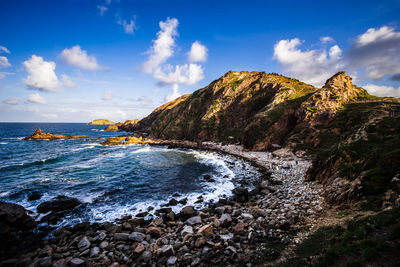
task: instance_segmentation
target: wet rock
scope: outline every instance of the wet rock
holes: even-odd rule
[[[41,258],[39,262],[39,265],[45,267],[50,267],[52,264],[52,258],[50,256],[46,256],[48,257]]]
[[[106,241],[102,241],[99,245],[100,248],[103,249],[107,248],[109,244],[110,243]]]
[[[175,206],[180,203],[175,199],[173,198],[167,203],[171,206]]]
[[[152,257],[152,253],[149,251],[147,250],[143,252],[141,256],[144,262],[148,263],[150,262]]]
[[[43,194],[38,192],[34,192],[30,194],[28,198],[28,201],[32,201],[39,200],[43,195]]]
[[[182,209],[179,215],[181,215],[179,216],[186,218],[184,217],[188,218],[194,215],[195,213],[194,207],[192,206],[187,206],[183,208]]]
[[[129,239],[129,234],[127,233],[115,233],[114,235],[114,239],[117,240],[125,241]]]
[[[236,234],[241,235],[245,234],[245,224],[241,222],[237,223],[233,228],[232,226],[232,231]]]
[[[242,201],[243,202],[248,200],[249,192],[248,194],[248,189],[244,187],[239,187],[235,188],[233,192],[237,198],[238,201]]]
[[[146,236],[145,235],[145,234],[138,232],[133,232],[129,235],[129,239],[134,241],[136,242],[140,242],[144,240]]]
[[[81,204],[81,203],[78,199],[70,197],[59,195],[61,196],[57,196],[57,198],[53,200],[44,202],[40,204],[37,208],[37,212],[40,213],[46,213],[50,211],[57,212],[68,210],[69,210]]]
[[[136,217],[144,217],[148,215],[149,213],[146,211],[136,214]]]

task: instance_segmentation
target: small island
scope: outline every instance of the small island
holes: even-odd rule
[[[86,124],[88,125],[114,125],[115,123],[115,122],[105,119],[96,119],[88,123]]]
[[[50,140],[50,141],[62,139],[76,139],[89,137],[86,135],[75,136],[71,135],[53,134],[49,133],[50,132],[45,133],[40,129],[36,129],[33,134],[33,135],[23,138],[23,140]]]

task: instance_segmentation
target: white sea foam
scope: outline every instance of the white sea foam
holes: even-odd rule
[[[89,149],[91,149],[95,147],[94,145],[90,145],[92,146],[87,146],[79,148],[72,149],[72,151],[79,151]]]
[[[4,192],[2,192],[0,193],[0,197],[4,197],[9,195],[10,192],[8,191]]]
[[[6,142],[0,142],[0,145],[5,145],[9,143]]]

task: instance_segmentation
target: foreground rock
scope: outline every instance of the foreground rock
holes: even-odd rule
[[[76,139],[89,137],[86,135],[75,136],[71,135],[53,134],[52,134],[48,132],[46,133],[45,133],[40,129],[36,129],[33,135],[23,138],[23,140],[49,140],[68,139]]]
[[[153,212],[160,217],[153,217],[147,212],[139,212],[136,217],[126,216],[112,223],[83,223],[57,230],[52,239],[43,241],[40,248],[15,259],[17,263],[27,258],[32,263],[45,266],[86,266],[133,266],[138,265],[175,266],[215,266],[226,265],[243,266],[249,263],[256,263],[259,259],[279,254],[273,246],[282,247],[293,245],[293,234],[318,217],[321,210],[320,187],[313,182],[304,182],[304,174],[310,163],[298,158],[287,160],[273,158],[272,154],[262,154],[264,158],[268,156],[269,168],[273,173],[270,178],[266,178],[262,181],[263,187],[257,189],[255,193],[242,187],[233,190],[235,194],[232,198],[223,199],[200,210],[196,209],[192,206],[186,206],[176,213],[169,207],[164,207]],[[265,244],[276,244],[271,247]]]
[[[22,251],[23,248],[29,246],[34,239],[33,237],[34,235],[33,230],[36,224],[32,217],[28,216],[26,210],[22,206],[15,204],[3,202],[0,202],[0,259],[7,257],[7,255],[13,254],[19,251]]]
[[[61,196],[57,196],[57,198],[53,200],[44,202],[40,204],[37,208],[37,212],[40,213],[46,213],[50,211],[57,212],[68,210],[69,210],[81,204],[81,203],[78,199],[70,197],[59,195]]]
[[[88,125],[111,125],[115,124],[115,122],[105,119],[96,119],[88,123],[86,124]]]

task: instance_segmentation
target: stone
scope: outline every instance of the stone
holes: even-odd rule
[[[46,256],[48,257],[41,258],[39,262],[39,265],[45,267],[50,267],[52,264],[52,260],[51,256]]]
[[[132,232],[129,236],[128,238],[131,240],[135,241],[136,242],[142,242],[145,238],[146,237],[145,234],[138,232]]]
[[[78,246],[79,251],[81,251],[81,252],[89,248],[91,244],[89,240],[85,235],[79,242],[77,246]]]
[[[146,248],[145,247],[142,243],[139,243],[136,247],[134,251],[136,254],[140,254],[144,251],[145,251]]]
[[[100,248],[103,249],[107,248],[109,244],[110,243],[106,241],[102,241],[99,245]]]
[[[245,224],[241,222],[237,223],[233,228],[232,226],[232,231],[236,234],[241,235],[245,234]]]
[[[72,260],[71,258],[70,265],[72,267],[78,267],[83,266],[85,262],[83,262],[85,261],[79,258],[73,258]]]
[[[38,192],[34,192],[30,194],[28,198],[28,201],[35,201],[40,199],[43,195],[43,194]]]
[[[114,239],[117,240],[121,241],[125,241],[129,239],[129,234],[127,233],[115,233],[114,235]]]
[[[160,217],[158,217],[154,219],[151,224],[154,226],[159,226],[164,223],[163,219]]]
[[[100,252],[100,251],[99,247],[93,247],[92,249],[91,247],[90,253],[90,257],[92,257],[97,256]]]
[[[175,206],[180,203],[175,199],[173,198],[167,203],[171,206]]]
[[[201,224],[202,221],[200,216],[196,216],[189,218],[186,222],[187,224],[192,225]]]
[[[172,245],[164,245],[161,249],[162,255],[168,257],[174,255],[175,253]]]
[[[211,224],[208,224],[203,226],[198,230],[198,234],[201,234],[208,237],[208,236],[212,236],[213,234],[213,228]]]
[[[167,265],[175,265],[176,261],[177,261],[177,257],[173,256],[172,256],[170,257],[169,257],[167,261]]]
[[[193,227],[191,226],[185,225],[182,231],[181,230],[181,235],[184,236],[188,234],[193,234]]]
[[[68,210],[69,210],[81,204],[81,203],[78,199],[70,197],[59,195],[61,196],[57,196],[57,198],[50,201],[46,201],[40,204],[37,208],[37,212],[40,213],[46,213],[50,211],[57,212]]]
[[[267,215],[265,211],[263,209],[256,207],[251,207],[250,210],[251,215],[255,218],[264,217]]]
[[[142,258],[144,262],[148,263],[150,262],[152,257],[152,253],[148,250],[147,250],[143,252],[141,258],[142,256]]]
[[[180,213],[180,214],[182,217],[186,217],[188,218],[194,215],[195,213],[194,207],[192,206],[187,206],[183,208],[182,209]]]
[[[223,213],[219,219],[220,222],[223,226],[228,224],[233,221],[232,220],[232,219],[230,215],[225,213],[224,214]]]
[[[204,237],[200,237],[196,240],[195,244],[195,248],[196,246],[197,248],[202,246],[206,243],[206,239]]]
[[[146,229],[146,234],[150,234],[152,237],[157,238],[161,236],[162,234],[162,230],[158,227],[150,227]]]

